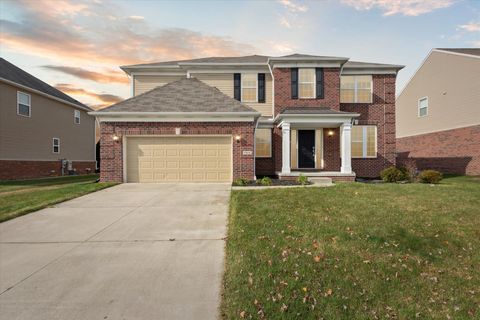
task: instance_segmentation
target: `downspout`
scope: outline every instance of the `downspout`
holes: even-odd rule
[[[274,120],[275,114],[275,84],[273,72],[270,64],[268,60],[267,62],[268,67],[272,78],[272,120]]]
[[[253,147],[253,166],[254,180],[257,180],[256,171],[256,154],[255,156],[256,150],[256,135],[258,126],[259,118],[257,118],[255,124],[254,136]]]
[[[385,89],[386,79],[385,81],[385,76],[384,74],[383,81],[383,148],[384,157],[383,155],[384,162],[384,166],[383,164],[384,168],[386,164],[386,139],[385,141],[386,135],[386,98],[385,93],[386,95]]]

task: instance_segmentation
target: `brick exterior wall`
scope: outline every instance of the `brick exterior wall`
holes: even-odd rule
[[[395,87],[396,75],[385,74],[387,75],[373,75],[373,102],[370,104],[357,104],[359,103],[350,104],[340,103],[340,110],[343,111],[360,113],[359,121],[358,125],[364,125],[369,124],[377,126],[377,158],[361,159],[352,158],[352,168],[358,177],[374,178],[379,176],[380,171],[387,167],[395,165],[395,161],[396,139],[395,135],[396,131],[395,122]]]
[[[397,139],[397,161],[399,165],[404,165],[407,160],[413,160],[418,170],[433,169],[446,173],[469,175],[480,175],[480,125],[473,126],[414,136],[401,138]]]
[[[36,178],[53,177],[61,176],[61,160],[53,161],[39,161],[31,160],[33,161],[15,160],[0,160],[0,180],[16,180]],[[95,161],[88,162],[74,161],[73,164],[73,169],[76,174],[89,174],[95,172]]]
[[[324,74],[325,88],[324,99],[291,99],[291,72],[289,68],[275,68],[274,73],[275,85],[275,116],[286,107],[315,107],[324,106],[336,110],[356,113],[360,113],[359,124],[371,124],[377,126],[377,158],[367,159],[352,159],[352,168],[358,177],[378,177],[381,170],[395,164],[395,87],[396,75],[373,75],[373,102],[368,104],[348,104],[340,103],[340,81],[338,68],[324,68]],[[272,137],[272,151],[273,159],[256,159],[257,173],[264,175],[273,175],[282,169],[282,139],[281,128],[274,127]],[[326,132],[330,129],[324,129],[324,171],[339,171],[341,166],[340,151],[340,128],[334,128],[334,136],[329,137]]]
[[[275,96],[274,117],[280,113],[284,109],[288,107],[317,107],[321,106],[328,107],[335,110],[340,110],[340,90],[339,92],[340,84],[340,68],[324,68],[324,99],[291,99],[291,68],[275,68],[273,72],[275,84]]]
[[[123,182],[123,136],[127,135],[175,135],[175,128],[181,128],[182,135],[232,135],[233,137],[239,134],[242,138],[240,142],[233,141],[233,179],[241,178],[254,179],[254,160],[253,151],[255,122],[143,122],[110,122],[108,123],[101,123],[101,136],[100,140],[101,146],[101,173],[100,177],[101,181],[106,181]],[[121,138],[117,141],[112,141],[113,134]],[[251,155],[243,155],[243,151],[251,151]]]

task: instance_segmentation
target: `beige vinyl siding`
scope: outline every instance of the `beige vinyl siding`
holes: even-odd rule
[[[134,92],[135,96],[150,90],[154,89],[155,87],[162,86],[171,82],[179,80],[182,78],[186,77],[186,75],[134,75]]]
[[[95,161],[95,119],[85,111],[63,103],[2,82],[0,86],[0,159],[9,160],[56,160],[61,159],[91,161]],[[17,90],[31,95],[31,117],[17,115]],[[61,146],[58,154],[52,152],[52,138],[59,138]],[[81,119],[80,124],[74,124],[74,110],[79,110]]]
[[[231,137],[225,136],[186,136],[176,137],[169,136],[165,137],[127,137],[126,158],[127,176],[127,182],[230,182],[232,171],[232,152]]]
[[[192,73],[191,76],[196,78],[210,86],[218,88],[220,91],[233,98],[234,94],[233,73]],[[272,78],[269,72],[265,72],[265,103],[249,102],[245,102],[245,104],[260,112],[264,116],[272,116]]]
[[[475,58],[433,51],[427,59],[407,85],[396,101],[396,134],[398,138],[476,125],[480,124],[480,58]],[[420,99],[428,96],[428,111],[426,116],[419,117],[418,104]]]

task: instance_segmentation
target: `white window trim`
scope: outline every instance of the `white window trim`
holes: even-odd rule
[[[266,128],[259,128],[265,130],[269,130],[270,134],[270,143],[269,141],[270,146],[269,151],[269,155],[267,156],[257,156],[256,153],[256,149],[254,150],[255,154],[254,153],[255,158],[271,158],[272,156],[272,138],[273,134],[272,129]],[[257,145],[256,141],[255,140],[255,145]]]
[[[298,71],[298,99],[316,99],[316,79],[316,69],[314,68],[299,68]],[[313,92],[313,97],[301,97],[300,94],[300,84],[309,84],[312,82],[301,82],[300,79],[300,70],[302,70],[303,69],[313,69],[313,75],[314,73],[313,82],[313,87],[314,85]]]
[[[258,74],[256,73],[241,73],[240,79],[241,93],[241,102],[254,103],[258,103]],[[255,100],[244,100],[243,95],[243,90],[244,88],[251,89],[254,87],[244,87],[243,84],[243,75],[245,74],[252,74],[256,75],[255,84]]]
[[[351,156],[352,159],[370,159],[377,158],[378,146],[378,139],[377,132],[378,134],[378,129],[376,125],[356,125],[362,127],[362,156]],[[374,127],[375,129],[375,155],[373,156],[367,156],[367,140],[365,139],[367,136],[367,128],[369,127]],[[353,143],[353,137],[352,139],[351,143],[352,141]]]
[[[420,119],[421,118],[428,116],[429,102],[428,96],[426,96],[419,99],[418,98],[417,107],[417,115]],[[425,115],[421,115],[420,112],[421,106],[420,108],[420,103],[422,100],[426,100],[426,105],[425,110],[426,108],[426,113]]]
[[[369,104],[373,103],[373,76],[370,74],[362,74],[360,75],[342,75],[342,77],[353,77],[354,79],[354,101],[352,102],[339,102],[342,103],[350,103],[365,104]],[[371,77],[370,86],[370,101],[368,102],[358,102],[358,97],[357,92],[358,94],[357,76],[369,76]]]
[[[74,110],[74,124],[80,125],[79,124],[81,123],[81,112],[78,110]],[[78,124],[76,121],[77,117],[78,119]],[[78,114],[78,118],[77,116]]]
[[[24,92],[18,91],[17,92],[17,115],[29,118],[31,117],[31,95]],[[28,117],[27,115],[20,114],[19,110],[20,102],[20,98],[19,100],[20,94],[23,94],[28,96],[29,98],[29,103],[28,108],[29,106],[29,113]]]
[[[60,154],[60,139],[58,138],[54,138],[56,137],[52,138],[52,153],[56,154]],[[58,142],[58,152],[55,152],[55,140],[59,141]]]

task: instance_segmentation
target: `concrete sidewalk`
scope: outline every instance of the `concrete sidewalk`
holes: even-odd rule
[[[0,319],[216,319],[219,315],[221,279],[223,271],[224,245],[230,188],[229,184],[124,184],[91,194],[0,224]]]

